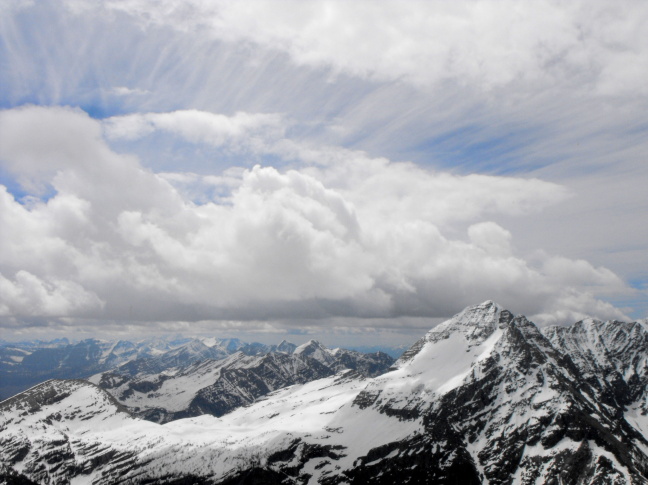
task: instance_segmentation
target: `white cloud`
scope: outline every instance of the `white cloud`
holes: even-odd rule
[[[542,270],[548,276],[562,282],[572,285],[580,286],[584,285],[605,287],[607,286],[612,288],[619,287],[622,282],[618,276],[608,269],[603,267],[595,267],[587,261],[581,259],[577,260],[571,260],[564,257],[555,256],[547,257],[544,261]]]
[[[150,91],[142,89],[136,88],[131,88],[124,86],[119,86],[112,88],[109,92],[118,96],[139,96],[143,95],[150,94]]]
[[[131,139],[137,139],[152,133],[156,130],[161,130],[181,136],[194,143],[206,143],[217,146],[227,143],[232,144],[239,140],[244,140],[248,144],[252,143],[258,138],[257,144],[269,137],[276,138],[283,135],[285,128],[285,124],[281,116],[276,114],[254,114],[239,112],[232,116],[228,116],[196,110],[180,110],[175,112],[161,113],[133,114],[113,117],[104,121],[104,129],[108,138],[116,139],[120,138]]]
[[[442,1],[408,2],[406,9],[401,2],[283,1],[279,9],[276,4],[262,1],[244,2],[207,2],[123,0],[103,2],[103,8],[132,15],[145,25],[170,26],[182,32],[192,32],[230,42],[252,42],[269,49],[287,52],[297,65],[329,66],[335,71],[381,81],[403,80],[419,86],[427,86],[452,80],[486,90],[519,83],[531,88],[565,84],[581,90],[610,94],[648,93],[643,79],[648,65],[648,35],[643,27],[648,11],[645,3],[629,1],[616,2],[614,6],[604,1],[580,1],[567,3],[551,0],[528,2],[507,1],[447,2]]]
[[[426,170],[412,163],[394,163],[385,158],[373,158],[361,151],[350,150],[339,147],[315,145],[284,138],[288,121],[277,115],[238,113],[231,117],[222,115],[192,110],[167,113],[150,113],[113,117],[102,121],[108,137],[139,138],[160,130],[174,134],[189,142],[219,146],[226,145],[228,149],[276,156],[299,163],[302,171],[337,191],[368,219],[384,220],[390,217],[398,220],[421,219],[441,225],[472,220],[487,214],[500,214],[519,215],[538,212],[569,197],[568,191],[562,186],[535,179],[510,178],[474,174],[463,176]],[[216,185],[225,183],[231,187],[236,184],[233,178],[192,177],[190,182],[188,174],[165,174],[165,178],[178,186],[205,185],[206,181]]]
[[[554,301],[541,312],[530,316],[531,321],[540,322],[546,325],[563,325],[567,323],[575,322],[593,316],[602,320],[615,320],[628,321],[628,318],[618,309],[609,303],[595,298],[591,293],[584,291],[577,291],[572,288],[568,288]]]
[[[468,229],[468,236],[473,245],[481,248],[490,254],[498,256],[508,256],[512,254],[511,243],[511,233],[493,222],[483,222],[471,225]]]
[[[106,125],[113,127],[137,118],[154,130],[170,131],[195,142],[236,146],[299,160],[290,171],[262,166],[203,177],[193,174],[156,174],[142,168],[134,157],[112,152],[101,137],[101,124],[76,109],[28,107],[0,112],[0,158],[5,168],[32,184],[49,185],[57,192],[48,201],[20,204],[4,189],[0,194],[0,269],[7,292],[0,292],[2,311],[7,315],[79,315],[117,320],[133,320],[284,319],[294,325],[302,318],[337,317],[446,316],[466,305],[491,298],[547,321],[559,318],[563,307],[573,314],[590,313],[623,317],[621,312],[594,297],[597,285],[622,293],[628,289],[611,271],[584,262],[543,256],[539,264],[531,264],[515,253],[511,233],[491,221],[492,214],[531,217],[540,209],[565,200],[566,191],[558,185],[535,179],[473,175],[461,176],[425,170],[412,164],[372,158],[361,152],[308,145],[285,138],[278,120],[262,115],[239,114],[229,117],[193,111],[110,119]],[[197,204],[182,197],[172,184],[191,185],[221,187],[221,196]],[[469,223],[468,232],[456,232]],[[264,133],[260,144],[257,129]]]
[[[0,301],[0,316],[12,316],[16,317],[31,316],[41,317],[62,316],[82,316],[86,314],[99,315],[103,307],[103,303],[94,293],[86,291],[82,286],[73,281],[54,279],[46,281],[24,270],[20,270],[15,274],[14,281],[10,280],[0,273],[0,293],[2,297]]]

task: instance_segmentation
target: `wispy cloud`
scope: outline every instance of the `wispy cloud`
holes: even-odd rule
[[[520,82],[535,90],[540,86],[566,83],[601,94],[647,93],[643,77],[648,67],[648,35],[643,27],[648,11],[641,3],[628,1],[612,6],[603,1],[580,1],[567,4],[549,0],[523,4],[513,1],[443,2],[412,2],[407,9],[398,1],[376,3],[368,1],[283,2],[283,9],[269,2],[202,2],[130,0],[103,2],[106,11],[119,11],[135,17],[144,25],[168,26],[183,32],[192,31],[228,42],[250,41],[266,48],[287,52],[295,63],[309,66],[326,65],[337,71],[381,81],[401,80],[423,86],[451,80],[478,86],[484,90]]]

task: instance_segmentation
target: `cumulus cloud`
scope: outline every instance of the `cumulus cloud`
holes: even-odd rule
[[[115,137],[134,119],[148,126],[138,137],[150,130],[168,131],[198,143],[244,145],[265,153],[300,159],[290,170],[259,166],[206,176],[177,173],[157,174],[143,168],[135,157],[113,152],[102,137],[102,124],[77,109],[28,107],[0,112],[0,156],[3,166],[37,194],[39,187],[50,186],[54,192],[50,198],[18,200],[4,188],[0,193],[0,275],[0,308],[5,317],[50,315],[128,321],[282,319],[282,325],[299,325],[301,318],[342,317],[444,317],[468,304],[491,298],[550,322],[561,318],[560,311],[623,318],[623,313],[595,297],[596,285],[622,292],[626,286],[611,271],[580,261],[544,256],[537,265],[516,254],[511,233],[490,219],[496,214],[530,217],[543,207],[563,202],[567,194],[561,186],[536,179],[474,175],[460,176],[426,170],[411,164],[372,158],[361,152],[304,144],[284,137],[281,122],[271,115],[238,114],[230,117],[192,111],[141,115],[109,120],[104,124]],[[186,187],[219,186],[219,195],[197,203],[182,194]],[[261,144],[255,139],[258,128],[264,133]],[[468,225],[467,232],[457,232],[463,223]]]
[[[488,221],[471,225],[468,229],[468,235],[472,244],[482,249],[488,253],[498,256],[508,256],[512,254],[511,243],[511,233],[493,222]]]
[[[96,314],[102,310],[103,302],[93,293],[87,291],[76,282],[56,279],[48,281],[44,281],[37,276],[23,270],[19,270],[12,281],[0,274],[0,293],[3,297],[0,301],[0,316],[22,317],[27,316],[45,317],[58,316],[82,316],[86,314]]]
[[[140,138],[159,130],[175,135],[189,142],[220,146],[226,145],[228,149],[268,156],[277,156],[284,160],[299,161],[301,171],[340,193],[367,219],[383,220],[388,217],[400,220],[421,219],[441,225],[472,220],[483,215],[496,214],[520,215],[537,212],[570,197],[569,192],[562,186],[537,179],[508,178],[476,174],[462,176],[427,170],[412,163],[394,163],[385,158],[369,157],[366,153],[333,146],[314,145],[284,137],[289,122],[279,115],[238,113],[231,117],[196,110],[165,113],[150,113],[113,117],[103,121],[104,128],[109,138]],[[235,170],[229,170],[230,177],[199,176],[188,174],[164,174],[165,179],[186,190],[197,185],[236,185]]]

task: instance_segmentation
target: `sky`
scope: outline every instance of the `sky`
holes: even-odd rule
[[[569,324],[586,317],[631,321],[648,317],[648,3],[640,1],[382,1],[62,0],[57,2],[0,0],[0,326],[3,338],[111,336],[118,339],[154,333],[208,334],[271,342],[317,338],[331,345],[405,344],[467,306],[491,300],[542,325]]]

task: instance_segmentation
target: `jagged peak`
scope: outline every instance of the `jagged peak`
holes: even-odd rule
[[[446,339],[452,334],[460,333],[474,345],[478,345],[488,339],[498,327],[513,320],[513,314],[490,299],[477,305],[467,307],[463,310],[448,320],[431,329],[428,333],[403,354],[394,364],[394,368],[398,368],[415,357],[427,342],[435,342]]]
[[[312,339],[301,345],[294,350],[293,354],[302,358],[306,357],[314,359],[322,363],[329,364],[333,362],[335,358],[329,349],[319,342]]]
[[[209,346],[207,345],[202,341],[198,339],[192,339],[192,340],[183,345],[177,348],[179,349],[176,349],[180,351],[182,350],[201,351],[209,348]]]
[[[301,354],[306,351],[313,350],[317,349],[328,350],[325,346],[318,341],[313,339],[312,339],[307,342],[297,347],[294,352],[296,354]]]
[[[490,299],[480,304],[468,307],[457,314],[450,319],[435,327],[426,334],[426,340],[431,341],[435,341],[441,338],[447,338],[447,334],[457,331],[461,331],[465,335],[467,339],[481,341],[485,340],[497,328],[502,324],[510,322],[513,318],[513,314]]]
[[[588,333],[601,334],[613,331],[624,330],[630,331],[635,330],[641,330],[648,331],[648,324],[640,320],[632,322],[627,322],[615,320],[611,320],[603,321],[592,317],[588,317],[569,325],[555,325],[542,328],[542,333],[547,336],[551,335],[582,334]]]
[[[293,343],[283,339],[276,347],[276,351],[280,352],[284,352],[289,354],[294,352],[298,347]]]
[[[598,358],[602,361],[606,361],[612,355],[626,354],[632,348],[641,348],[648,339],[648,328],[639,321],[631,322],[624,322],[612,320],[603,321],[592,318],[586,318],[568,326],[554,326],[543,328],[542,332],[553,344],[568,350],[573,354],[577,352],[588,352],[599,355],[599,350],[603,352]]]

